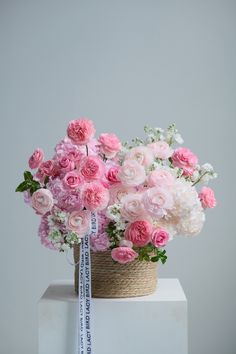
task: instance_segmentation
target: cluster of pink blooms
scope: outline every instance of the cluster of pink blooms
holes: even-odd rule
[[[81,239],[89,232],[91,212],[96,213],[99,221],[98,235],[92,235],[90,241],[92,250],[96,252],[102,252],[110,250],[112,258],[122,264],[132,261],[138,257],[140,249],[148,245],[162,249],[176,234],[189,235],[194,235],[200,232],[205,219],[205,208],[212,208],[216,205],[216,201],[213,190],[205,185],[198,193],[195,185],[213,172],[210,168],[204,170],[199,166],[197,156],[187,148],[181,147],[174,149],[168,135],[160,134],[156,137],[150,134],[145,142],[126,146],[122,144],[115,134],[103,133],[95,140],[95,129],[91,120],[84,118],[70,121],[67,130],[67,136],[55,146],[55,155],[49,160],[45,161],[43,149],[37,148],[29,159],[29,167],[34,170],[33,179],[39,183],[40,187],[30,195],[29,191],[25,192],[28,201],[37,214],[41,216],[39,234],[42,244],[49,248],[64,251],[80,243]],[[112,225],[112,235],[107,231]]]

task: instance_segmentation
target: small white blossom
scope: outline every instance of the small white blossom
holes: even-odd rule
[[[106,211],[106,216],[110,219],[116,221],[114,222],[118,222],[120,220],[121,216],[120,212],[121,206],[120,204],[114,204],[110,206],[109,205]]]
[[[212,165],[208,163],[206,163],[201,166],[201,170],[203,173],[206,172],[212,173],[214,170]]]
[[[69,244],[65,243],[64,242],[61,246],[61,250],[66,251],[70,249],[70,248]]]
[[[54,245],[59,242],[63,240],[62,234],[59,229],[55,228],[53,228],[50,232],[48,236],[48,239],[51,240],[51,241]]]

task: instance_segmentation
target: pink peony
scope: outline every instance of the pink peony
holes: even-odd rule
[[[100,150],[106,157],[107,158],[112,158],[120,151],[121,147],[121,143],[120,141],[115,134],[112,134],[104,133],[102,134],[101,134],[98,140]]]
[[[119,181],[118,175],[119,171],[119,167],[110,167],[108,171],[107,171],[105,175],[107,179],[111,184],[118,183]]]
[[[44,158],[44,153],[42,149],[38,148],[33,152],[33,153],[29,159],[28,163],[30,168],[33,169],[38,168],[42,162]]]
[[[71,171],[67,173],[66,174],[63,180],[63,185],[64,183],[65,188],[70,189],[74,189],[78,188],[81,184],[82,182],[82,178],[79,174],[78,171]]]
[[[129,224],[127,227],[125,231],[125,239],[131,241],[135,246],[142,247],[148,244],[151,240],[152,226],[149,221],[145,220],[138,220]]]
[[[173,205],[173,198],[171,193],[166,189],[158,187],[154,187],[149,189],[143,194],[143,202],[145,210],[153,217],[158,218],[160,218],[166,215],[166,210],[172,209]]]
[[[135,160],[140,164],[145,167],[147,167],[152,164],[154,160],[154,156],[153,151],[146,146],[138,146],[133,148],[127,153],[126,158],[126,160]]]
[[[52,209],[54,203],[52,194],[49,190],[42,188],[34,192],[31,199],[31,205],[35,210],[37,214],[39,214],[43,215]]]
[[[66,156],[61,156],[63,157],[59,158],[58,163],[58,167],[61,172],[67,172],[72,171],[75,167],[75,163],[71,159]]]
[[[91,120],[84,118],[76,120],[74,120],[70,121],[67,130],[68,137],[71,139],[74,144],[81,145],[85,145],[94,137],[95,133],[95,129]]]
[[[111,254],[112,259],[115,261],[116,261],[121,264],[125,264],[131,262],[136,258],[138,257],[138,255],[132,248],[126,247],[119,247],[112,249]]]
[[[110,246],[110,244],[108,236],[105,232],[100,234],[99,233],[95,235],[96,234],[92,234],[90,237],[90,239],[91,249],[95,252],[103,252],[108,250]]]
[[[108,204],[109,200],[109,192],[101,183],[97,182],[90,182],[92,183],[88,183],[83,187],[82,192],[82,201],[85,207],[89,210],[93,212],[93,211],[97,211],[105,209]]]
[[[81,237],[85,236],[85,234],[89,231],[90,225],[90,212],[86,210],[78,211],[79,210],[75,210],[71,212],[68,218],[67,225],[68,229],[76,232]]]
[[[131,194],[133,193],[129,194],[122,199],[122,203],[121,214],[125,219],[129,221],[133,221],[139,218],[143,218],[141,217],[146,215],[145,210],[142,201],[142,195],[137,193],[135,194]]]
[[[87,156],[89,157],[84,157],[81,162],[80,169],[79,169],[82,176],[84,177],[85,181],[89,181],[101,179],[104,173],[104,165],[103,163],[98,157],[94,156]]]
[[[152,171],[148,177],[148,185],[151,187],[159,186],[160,187],[168,187],[166,188],[173,186],[175,179],[172,173],[164,168],[159,168],[153,171]]]
[[[153,152],[155,157],[163,160],[167,159],[172,156],[173,151],[169,145],[169,144],[164,141],[159,141],[147,145]]]
[[[195,169],[198,162],[198,158],[197,157],[190,149],[182,147],[176,149],[173,154],[172,157],[173,166],[178,167],[183,169],[183,174],[186,176],[191,176],[193,173]]]
[[[81,210],[82,208],[82,200],[81,202],[80,192],[78,192],[75,190],[67,190],[63,192],[57,197],[58,200],[57,205],[63,210],[69,211],[70,212],[76,209],[77,210]]]
[[[214,193],[214,192],[211,188],[207,187],[203,187],[201,190],[201,192],[199,194],[199,198],[202,204],[202,207],[205,208],[214,208],[216,205],[217,204],[216,199]]]
[[[126,186],[137,186],[141,184],[145,181],[146,177],[146,175],[144,167],[135,160],[125,160],[118,174],[118,177],[123,185]]]
[[[165,230],[161,228],[157,228],[153,230],[152,237],[152,242],[155,247],[164,247],[167,243],[169,239],[169,233]]]

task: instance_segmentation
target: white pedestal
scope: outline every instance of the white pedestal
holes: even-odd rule
[[[93,316],[92,320],[93,328],[93,354],[180,354],[187,354],[187,301],[181,286],[177,279],[159,279],[158,288],[155,294],[149,296],[123,299],[92,299],[92,304]],[[72,281],[57,281],[50,285],[40,300],[38,305],[39,313],[39,354],[76,354],[77,327],[76,329],[77,299],[74,293]]]

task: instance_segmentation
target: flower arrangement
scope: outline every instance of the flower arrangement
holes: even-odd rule
[[[189,236],[199,234],[205,221],[205,209],[215,207],[216,201],[213,190],[205,185],[198,193],[196,187],[198,183],[206,184],[217,176],[210,164],[199,165],[197,156],[189,149],[184,147],[175,147],[175,144],[183,144],[183,139],[173,123],[165,131],[160,128],[152,128],[145,126],[144,130],[146,135],[145,139],[137,139],[122,144],[115,134],[103,133],[95,140],[95,129],[92,120],[84,118],[69,122],[67,136],[56,145],[54,157],[45,161],[43,149],[37,148],[27,162],[32,172],[24,171],[24,181],[16,188],[16,192],[24,192],[25,202],[29,204],[41,218],[38,234],[43,245],[51,249],[63,252],[79,244],[81,240],[89,231],[91,213],[96,213],[99,223],[98,233],[90,237],[91,248],[95,252],[102,252],[110,250],[112,259],[122,264],[129,263],[136,259],[155,262],[160,261],[164,264],[167,258],[165,247],[177,234]]]

